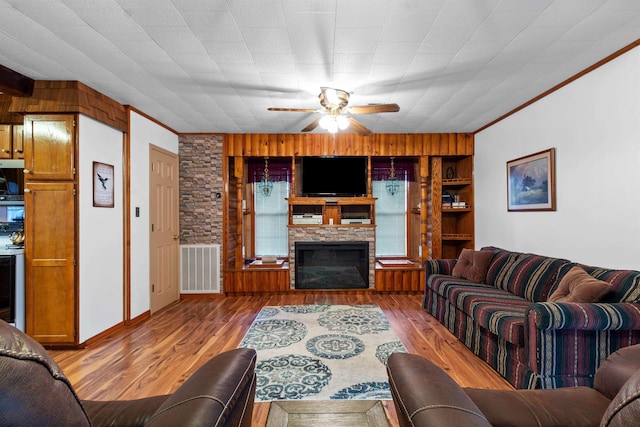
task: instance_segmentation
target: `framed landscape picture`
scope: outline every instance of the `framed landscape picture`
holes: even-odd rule
[[[556,211],[555,176],[555,148],[546,150],[522,157],[507,162],[507,185],[508,211]]]

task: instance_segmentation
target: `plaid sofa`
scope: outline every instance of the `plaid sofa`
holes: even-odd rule
[[[622,347],[640,343],[640,271],[607,269],[578,264],[565,259],[554,258],[527,253],[514,252],[494,247],[483,247],[494,253],[488,268],[485,283],[476,283],[450,275],[457,260],[453,259],[427,260],[423,307],[443,324],[470,349],[485,361],[517,388],[553,388],[573,386],[592,386],[595,372],[608,355]],[[591,276],[612,284],[612,290],[598,303],[554,303],[546,301],[564,274],[576,265],[580,265]]]

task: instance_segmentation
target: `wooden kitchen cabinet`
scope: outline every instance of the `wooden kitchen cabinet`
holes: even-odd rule
[[[75,162],[75,115],[65,114],[57,115],[25,115],[24,126],[25,180],[74,180],[76,171]]]
[[[24,125],[12,125],[12,150],[14,159],[24,159]]]
[[[76,156],[75,114],[25,116],[24,127],[25,153],[25,268],[26,332],[42,344],[57,345],[78,345],[78,298],[77,259],[77,237]]]
[[[76,329],[76,315],[75,244],[75,182],[27,182],[25,194],[25,230],[26,288],[26,332],[42,344],[75,344]]]
[[[24,159],[24,150],[23,125],[0,124],[0,159]]]
[[[12,158],[12,126],[9,124],[0,124],[0,159],[8,159]]]

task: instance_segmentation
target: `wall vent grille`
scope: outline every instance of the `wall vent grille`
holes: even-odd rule
[[[212,293],[221,293],[220,260],[220,245],[207,245],[200,244],[196,245],[180,245],[180,263],[181,267],[180,278],[180,293],[185,294]]]

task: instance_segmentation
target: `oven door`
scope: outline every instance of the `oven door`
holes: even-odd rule
[[[0,319],[13,324],[15,321],[15,279],[16,259],[15,255],[0,255]]]

